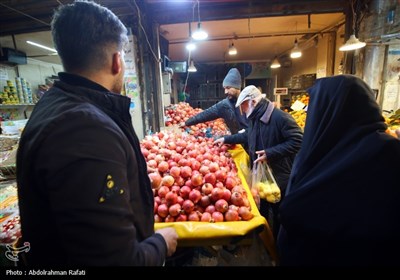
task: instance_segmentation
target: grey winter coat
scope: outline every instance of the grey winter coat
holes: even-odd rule
[[[275,108],[271,102],[264,99],[256,106],[254,111],[250,116],[249,129],[244,133],[225,136],[223,141],[227,144],[231,144],[244,143],[248,142],[249,146],[250,164],[257,158],[255,152],[259,150],[265,150],[268,162],[272,170],[276,180],[283,194],[286,188],[294,159],[301,146],[303,133],[301,129],[297,124],[291,115],[279,109]]]

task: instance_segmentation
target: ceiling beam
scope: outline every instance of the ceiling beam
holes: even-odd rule
[[[197,21],[198,17],[197,11],[200,10],[200,21],[206,21],[250,18],[325,13],[344,12],[346,5],[348,5],[348,0],[252,0],[248,1],[238,0],[213,0],[189,1],[177,3],[159,0],[145,0],[146,9],[146,14],[153,21],[161,25]],[[59,1],[53,0],[21,0],[17,1],[9,0],[0,0],[0,36],[50,30],[50,24],[53,12],[59,6]],[[99,3],[111,9],[115,14],[123,19],[128,19],[136,14],[134,7],[133,0],[98,0]],[[72,2],[72,0],[61,0],[64,5]],[[196,6],[198,2],[201,6]]]
[[[303,1],[278,1],[264,0],[262,1],[246,1],[230,3],[218,3],[200,2],[200,21],[207,21],[235,19],[265,17],[282,16],[308,14],[331,13],[344,12],[347,5],[347,0]],[[193,9],[192,5],[183,5],[179,7],[176,5],[172,6],[165,3],[160,3],[157,5],[150,5],[150,10],[152,14],[152,19],[160,24],[168,24],[181,23],[193,21],[198,21],[197,6]]]

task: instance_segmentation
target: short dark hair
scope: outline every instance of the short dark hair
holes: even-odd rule
[[[62,61],[64,68],[67,72],[91,69],[103,66],[107,56],[107,48],[114,47],[121,51],[127,39],[127,29],[113,12],[106,8],[96,3],[82,0],[78,0],[71,4],[60,6],[54,13],[51,25],[54,44]]]

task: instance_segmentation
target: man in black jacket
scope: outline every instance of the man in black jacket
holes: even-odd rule
[[[238,133],[239,131],[248,127],[248,122],[245,116],[241,115],[239,109],[235,107],[236,100],[240,93],[242,82],[240,73],[237,68],[231,68],[223,81],[223,87],[225,91],[226,98],[220,101],[214,105],[200,113],[188,119],[185,123],[186,126],[196,125],[196,124],[205,122],[215,120],[219,118],[223,118],[232,135]]]
[[[163,265],[167,256],[172,255],[176,249],[178,236],[174,228],[165,228],[154,233],[153,196],[144,158],[140,151],[139,141],[133,128],[129,111],[130,99],[121,95],[125,67],[123,46],[127,43],[126,29],[119,19],[109,10],[93,2],[77,1],[72,4],[61,6],[55,13],[52,23],[52,33],[54,42],[66,72],[59,74],[60,79],[38,102],[22,134],[17,157],[17,183],[23,242],[29,242],[30,250],[26,253],[27,265],[55,266]]]

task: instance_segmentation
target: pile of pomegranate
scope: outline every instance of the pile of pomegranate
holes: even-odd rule
[[[237,170],[234,162],[226,147],[213,145],[213,139],[193,135],[185,133],[160,132],[145,137],[141,142],[141,150],[146,159],[154,196],[154,216],[156,222],[179,222],[190,221],[213,222],[250,220],[253,216],[247,194],[237,174]]]
[[[190,104],[185,102],[181,102],[177,104],[172,104],[165,108],[165,113],[166,119],[165,124],[167,127],[180,124],[184,122],[193,116],[203,111],[202,109],[198,108],[194,108],[189,105]],[[198,124],[193,126],[189,126],[188,133],[195,136],[206,136],[206,130],[209,129],[213,136],[223,135],[230,134],[226,127],[225,123],[222,118],[216,120]]]

